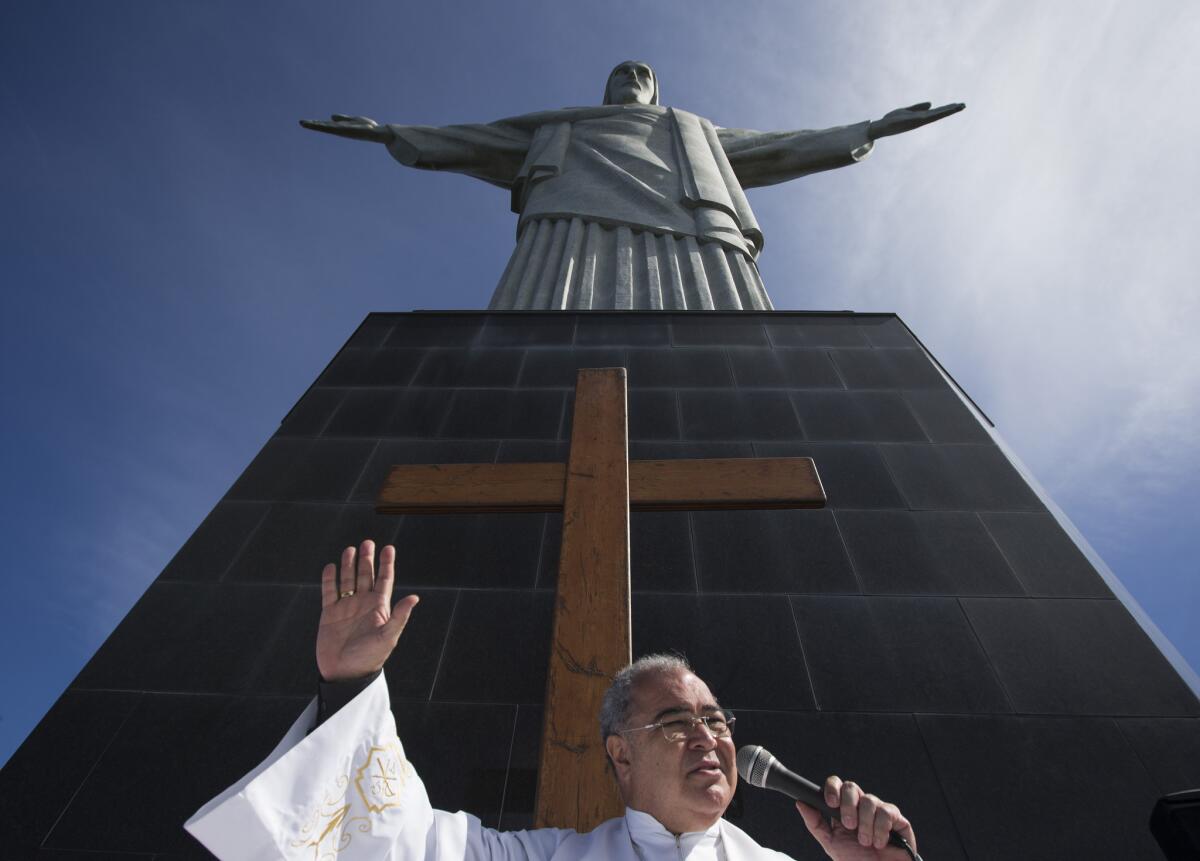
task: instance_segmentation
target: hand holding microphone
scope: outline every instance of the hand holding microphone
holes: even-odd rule
[[[826,782],[825,791],[813,783],[787,769],[763,747],[747,745],[737,752],[737,770],[742,779],[754,786],[779,791],[808,807],[798,807],[809,830],[831,857],[845,861],[905,856],[889,855],[887,847],[897,847],[915,861],[922,861],[915,849],[916,842],[911,826],[896,807],[862,791],[857,785],[832,777]]]

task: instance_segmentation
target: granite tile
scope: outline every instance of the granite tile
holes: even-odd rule
[[[371,313],[362,322],[347,342],[347,347],[364,348],[375,348],[388,341],[399,318],[398,315]]]
[[[160,576],[159,580],[215,581],[221,579],[237,554],[263,519],[269,507],[266,502],[220,502],[196,530],[168,564]]]
[[[635,656],[663,652],[681,652],[727,707],[734,709],[747,708],[805,710],[813,708],[812,691],[786,597],[664,594],[636,594],[632,600],[633,652]],[[719,632],[737,633],[737,648],[733,650]]]
[[[510,387],[515,385],[522,366],[523,352],[519,350],[491,349],[438,349],[428,351],[413,381],[414,386],[447,387]]]
[[[806,437],[811,440],[846,442],[925,442],[927,437],[901,397],[897,393],[868,391],[852,392],[806,392],[794,392],[791,397]]]
[[[1028,593],[1035,596],[1112,597],[1111,591],[1091,564],[1050,513],[991,513],[980,516]]]
[[[827,495],[827,507],[834,508],[902,508],[906,506],[876,446],[864,444],[837,445],[788,442],[755,442],[754,447],[756,455],[762,457],[812,457]]]
[[[489,315],[480,343],[488,346],[538,346],[569,345],[573,342],[575,327],[575,315],[559,313],[550,314],[519,314]]]
[[[312,441],[302,456],[291,464],[291,474],[283,479],[278,491],[278,498],[285,500],[326,501],[342,501],[348,498],[376,444],[374,440],[322,440]]]
[[[503,803],[510,745],[516,714],[516,706],[434,702],[423,704],[406,703],[394,710],[398,732],[408,757],[425,785],[431,802],[437,809],[464,810],[478,817],[485,827],[497,828]]]
[[[791,599],[820,709],[828,711],[865,711],[971,713],[995,713],[1012,711],[960,607],[954,599],[929,597],[870,597],[796,596]]]
[[[544,518],[543,514],[502,513],[498,514],[425,515],[407,515],[403,517],[396,539],[397,546],[403,549],[397,559],[397,579],[414,586],[501,588],[532,588],[536,577]]]
[[[324,370],[318,379],[317,384],[324,387],[351,386],[361,385],[360,381],[374,353],[372,349],[345,347],[338,353]]]
[[[733,381],[724,350],[696,348],[692,349],[632,349],[627,352],[628,382],[630,389],[645,388],[669,388],[692,387],[697,388],[732,387]]]
[[[46,848],[91,851],[99,853],[126,851],[157,852],[186,852],[196,845],[181,827],[183,822],[203,804],[259,763],[303,710],[304,702],[293,698],[241,698],[168,694],[145,694],[47,838]]]
[[[695,564],[693,556],[688,512],[632,512],[630,519],[631,587],[635,591],[695,592],[696,588]]]
[[[566,393],[550,390],[516,391],[482,390],[458,390],[441,433],[447,437],[474,438],[516,438],[559,439]]]
[[[516,727],[513,735],[503,810],[499,827],[503,830],[519,830],[533,828],[534,816],[538,764],[540,760],[540,744],[543,719],[543,708],[537,705],[522,705],[517,707]]]
[[[909,330],[897,317],[884,318],[866,317],[856,317],[856,323],[862,333],[871,345],[878,348],[917,348],[918,344]]]
[[[505,440],[500,443],[496,463],[505,463],[516,462],[525,463],[566,462],[569,454],[569,441],[533,440]]]
[[[1018,712],[1037,714],[1076,714],[1149,716],[1175,716],[1200,715],[1200,703],[1121,604],[1115,600],[966,598],[960,600],[991,662]]]
[[[939,372],[922,351],[914,349],[872,349],[868,350],[834,349],[829,352],[849,388],[890,389],[905,389],[944,388],[948,386]]]
[[[668,346],[670,342],[669,318],[665,315],[583,313],[578,316],[574,343],[581,346]]]
[[[1166,794],[1200,787],[1200,718],[1121,718],[1116,721],[1122,733],[1153,780],[1159,793]]]
[[[776,391],[739,391],[682,391],[678,393],[682,417],[682,433],[686,439],[709,440],[795,440],[803,438],[795,413],[785,393]]]
[[[865,347],[868,343],[861,330],[861,319],[848,315],[823,317],[780,316],[765,325],[771,341],[776,347]]]
[[[1026,594],[977,516],[972,513],[841,510],[836,517],[852,561],[865,590],[872,593],[1019,596]]]
[[[383,348],[374,351],[360,377],[351,385],[364,386],[405,386],[410,384],[425,355],[425,351],[414,349]]]
[[[261,584],[205,584],[162,582],[153,584],[75,679],[76,688],[87,689],[195,692],[234,692],[249,690],[266,656],[261,647],[278,635],[296,590]]]
[[[434,687],[433,699],[444,701],[531,704],[543,702],[552,628],[553,593],[548,591],[463,591],[451,622],[446,649]]]
[[[1161,859],[1147,826],[1148,815],[1158,794],[1111,721],[1104,719],[921,715],[917,719],[963,843],[970,859],[1079,858]]]
[[[754,457],[754,445],[749,442],[710,442],[688,441],[680,442],[631,440],[629,444],[629,459],[656,460],[687,458],[704,459],[721,458]]]
[[[396,317],[395,326],[386,341],[387,347],[445,347],[449,346],[468,347],[476,342],[487,318],[484,314],[459,315],[453,314],[403,314]]]
[[[225,500],[270,500],[278,498],[282,488],[290,479],[296,464],[301,461],[312,444],[312,440],[283,438],[269,440],[242,473],[227,493]]]
[[[913,509],[1022,510],[1044,510],[1043,505],[1013,466],[995,446],[963,445],[908,445],[895,444],[880,447],[899,488]]]
[[[695,543],[701,591],[790,593],[805,592],[859,592],[858,587],[831,513],[827,511],[800,510],[694,511]]]
[[[922,389],[902,391],[904,398],[931,440],[937,443],[991,443],[991,438],[984,426],[955,392],[948,390]]]
[[[259,527],[236,559],[224,578],[225,582],[265,582],[310,585],[318,581],[323,564],[337,561],[344,546],[339,539],[334,537],[343,509],[341,505],[303,503],[278,503],[273,505]],[[381,543],[385,543],[391,537],[384,534]]]
[[[767,346],[766,332],[763,324],[766,316],[742,312],[734,314],[715,314],[699,313],[671,315],[673,343],[680,346],[732,345]]]
[[[314,436],[320,434],[333,414],[339,407],[346,393],[346,389],[314,387],[310,389],[283,419],[277,432],[277,436]]]
[[[825,350],[782,348],[778,349],[730,348],[728,354],[737,386],[743,388],[842,388],[842,384]]]
[[[914,718],[909,715],[871,714],[788,713],[739,710],[735,736],[762,745],[788,767],[820,786],[833,773],[858,782],[865,790],[896,804],[914,825],[920,851],[927,858],[966,859],[948,807]],[[737,794],[743,798],[743,817],[736,824],[762,845],[784,852],[799,861],[825,859],[826,855],[807,833],[791,802],[779,793],[760,791],[741,783]]]
[[[403,389],[353,389],[346,392],[339,407],[326,424],[324,430],[325,436],[344,437],[348,436],[367,437],[382,437],[388,432],[391,417],[398,405]]]
[[[579,368],[594,368],[625,367],[625,350],[597,348],[577,348],[573,349],[535,349],[526,351],[520,381],[521,387],[575,388]]]
[[[392,437],[417,437],[454,436],[450,433],[439,432],[455,393],[453,389],[411,389],[401,391],[397,396],[395,409],[391,412],[385,435]]]
[[[66,690],[3,767],[0,783],[0,830],[7,856],[13,858],[25,857],[40,845],[96,762],[138,702],[140,694],[105,691]]]
[[[324,553],[319,557],[319,564],[307,566],[316,573],[326,563],[340,559],[340,551],[349,546],[360,546],[367,539],[373,540],[378,547],[398,543],[397,535],[401,521],[399,515],[377,514],[373,504],[347,504],[342,507],[323,540]],[[314,577],[305,582],[311,584],[318,583]]]
[[[635,390],[627,394],[628,416],[628,436],[630,440],[678,440],[680,436],[679,416],[674,392],[657,390]]]
[[[499,444],[493,441],[421,440],[382,440],[373,453],[356,484],[351,496],[351,502],[374,502],[393,465],[456,463],[489,463],[496,460]]]

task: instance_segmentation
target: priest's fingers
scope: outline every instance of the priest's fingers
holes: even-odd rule
[[[331,563],[324,566],[321,577],[321,589],[322,609],[328,608],[336,603],[338,594],[336,581],[337,577],[337,566]]]
[[[390,600],[394,582],[395,550],[394,545],[385,545],[380,552],[378,572],[373,589],[378,595],[378,600],[390,606]]]
[[[419,596],[412,594],[403,598],[392,608],[391,615],[380,633],[390,638],[394,648],[411,615],[413,609],[419,601]]]
[[[842,781],[837,775],[830,775],[825,782],[823,790],[824,794],[824,799],[827,806],[836,809],[840,803]]]
[[[355,570],[356,548],[352,546],[348,546],[343,550],[340,563],[338,588],[339,592],[339,600],[343,597],[348,597],[346,593],[354,594],[355,588]]]
[[[858,805],[863,796],[861,788],[852,781],[842,783],[838,807],[842,826],[851,831],[857,830],[858,825]]]
[[[370,592],[374,583],[375,543],[368,538],[361,543],[358,555],[357,576],[354,588],[357,592]]]

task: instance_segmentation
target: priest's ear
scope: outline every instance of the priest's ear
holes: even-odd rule
[[[631,749],[629,744],[623,736],[614,733],[605,739],[605,745],[610,767],[613,771],[618,783],[623,785],[628,776],[631,765],[629,757]]]

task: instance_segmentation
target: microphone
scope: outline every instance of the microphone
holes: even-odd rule
[[[761,746],[747,745],[739,749],[736,756],[736,764],[738,773],[744,781],[756,787],[775,790],[816,809],[827,817],[840,821],[840,813],[825,803],[822,789],[810,781],[784,767],[771,753]],[[920,861],[920,857],[898,833],[892,831],[889,835],[889,843],[905,850],[911,858]]]

